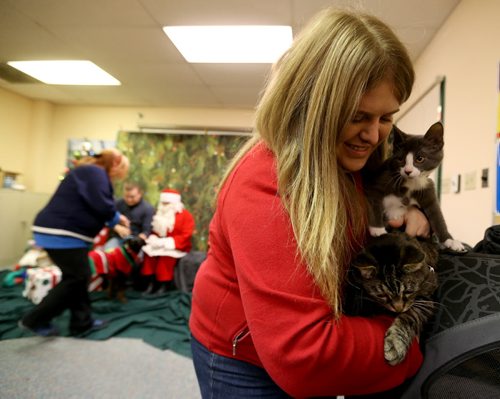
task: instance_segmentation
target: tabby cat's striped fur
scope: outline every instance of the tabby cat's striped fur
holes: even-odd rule
[[[432,241],[412,238],[404,233],[397,231],[377,237],[371,238],[364,250],[357,257],[350,268],[346,290],[344,309],[345,314],[369,316],[382,313],[389,313],[395,315],[394,321],[385,334],[384,351],[385,358],[389,364],[394,365],[399,363],[405,358],[408,349],[414,338],[420,334],[425,323],[433,313],[434,307],[432,296],[438,286],[437,277],[434,268],[437,262],[438,252],[436,246]]]

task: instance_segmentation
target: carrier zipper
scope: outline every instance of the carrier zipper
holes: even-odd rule
[[[233,339],[232,344],[232,352],[233,356],[236,356],[236,349],[238,342],[245,338],[246,336],[250,334],[250,331],[248,327],[245,327],[245,328],[236,334]]]

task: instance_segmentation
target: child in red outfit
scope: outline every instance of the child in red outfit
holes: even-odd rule
[[[144,294],[152,294],[155,290],[155,279],[159,286],[155,294],[161,294],[166,291],[173,280],[174,274],[174,268],[178,259],[186,255],[191,249],[191,239],[195,225],[193,217],[190,212],[185,209],[178,191],[170,189],[166,189],[161,192],[157,211],[153,218],[152,225],[152,233],[146,241],[146,245],[143,247],[144,259],[142,270],[142,275],[147,277],[150,281]]]

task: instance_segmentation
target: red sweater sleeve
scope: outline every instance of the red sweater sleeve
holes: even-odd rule
[[[220,232],[231,250],[244,313],[255,348],[263,366],[278,385],[293,397],[325,396],[339,394],[359,394],[382,391],[395,387],[417,372],[423,359],[416,342],[411,348],[405,361],[395,367],[385,363],[383,352],[384,333],[392,321],[387,317],[360,318],[343,316],[337,323],[332,319],[331,310],[315,285],[304,264],[298,262],[296,245],[289,218],[276,192],[276,182],[269,178],[269,170],[274,164],[267,165],[263,162],[254,162],[251,157],[247,157],[249,165],[240,167],[228,182],[220,198],[218,214]]]

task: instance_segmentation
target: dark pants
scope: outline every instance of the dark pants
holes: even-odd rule
[[[218,355],[211,352],[192,336],[191,343],[194,365],[200,389],[202,398],[221,399],[264,398],[275,399],[290,398],[270,377],[264,369],[242,361]]]
[[[270,377],[264,369],[242,361],[218,355],[211,352],[191,335],[191,345],[194,365],[201,393],[202,398],[221,399],[258,398],[279,399],[290,398]],[[399,399],[404,391],[403,387],[399,387],[393,390],[375,394],[356,396],[345,396],[345,399]],[[328,398],[335,399],[335,395]]]
[[[72,333],[77,333],[85,330],[91,327],[92,323],[90,298],[88,292],[88,286],[91,275],[87,248],[77,248],[75,249],[46,249],[49,256],[56,265],[61,269],[62,275],[61,281],[49,291],[46,297],[35,307],[27,314],[23,318],[23,323],[30,328],[35,328],[45,326],[49,324],[53,318],[61,314],[64,310],[69,309],[71,315],[69,328]]]

